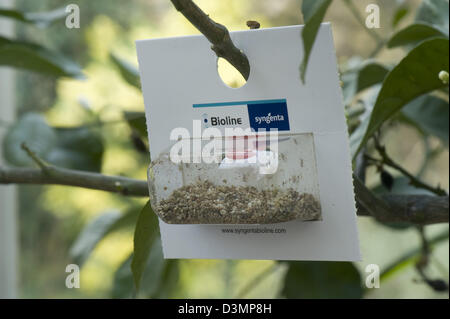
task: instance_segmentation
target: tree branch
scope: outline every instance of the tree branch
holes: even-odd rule
[[[45,170],[30,168],[8,168],[0,167],[0,184],[25,184],[48,185],[60,185],[73,186],[110,192],[117,193],[127,196],[143,197],[148,196],[148,186],[146,181],[117,176],[108,176],[96,173],[81,171],[66,169],[48,165]]]
[[[371,216],[382,222],[389,223],[409,223],[417,225],[426,225],[449,222],[449,196],[413,195],[406,195],[386,194],[381,197],[377,196],[371,191],[354,175],[354,185],[355,195],[357,202],[357,212],[359,216]]]
[[[250,64],[245,54],[233,44],[229,33],[226,27],[214,21],[206,14],[194,3],[190,0],[171,0],[176,9],[186,17],[209,41],[212,45],[211,49],[215,52],[217,56],[225,59],[233,65],[243,76],[247,81],[250,73]]]
[[[354,185],[358,211],[358,216],[371,216],[383,222],[403,222],[421,225],[449,222],[449,198],[424,195],[385,195],[378,197],[371,192],[358,178],[354,176]],[[59,185],[72,186],[118,193],[127,196],[148,197],[148,186],[146,181],[117,176],[108,176],[96,173],[73,170],[47,165],[45,170],[30,168],[10,168],[0,167],[0,184],[25,184],[48,185]]]

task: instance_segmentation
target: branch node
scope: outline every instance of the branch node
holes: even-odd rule
[[[29,148],[25,142],[24,141],[21,145],[21,147],[27,154],[39,167],[43,172],[48,172],[49,166],[49,164],[47,163],[42,159],[33,151]]]
[[[225,59],[239,71],[246,80],[248,80],[250,72],[250,65],[247,57],[242,51],[234,45],[227,28],[223,25],[214,21],[206,14],[191,0],[171,0],[176,9],[188,19],[208,40],[212,45],[212,49],[218,57],[221,57]]]
[[[261,25],[260,24],[259,22],[252,20],[250,20],[246,22],[246,25],[251,29],[259,29]]]

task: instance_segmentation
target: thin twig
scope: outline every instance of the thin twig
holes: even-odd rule
[[[398,171],[410,180],[410,184],[415,187],[427,190],[439,196],[447,196],[447,192],[439,187],[434,187],[427,184],[419,179],[415,176],[410,173],[405,169],[390,158],[386,151],[385,147],[381,145],[378,139],[374,138],[375,143],[375,147],[377,151],[381,157],[381,161],[368,156],[366,157],[373,161],[378,161],[382,165],[386,165]]]
[[[21,147],[34,162],[39,166],[42,171],[46,172],[48,169],[49,165],[42,159],[33,151],[25,144],[27,143],[23,143],[22,142]]]
[[[416,262],[416,267],[421,269],[422,270],[423,270],[427,267],[429,263],[429,259],[431,252],[430,244],[429,244],[425,234],[425,231],[423,226],[418,226],[417,229],[420,237],[421,243],[422,251],[420,259]]]

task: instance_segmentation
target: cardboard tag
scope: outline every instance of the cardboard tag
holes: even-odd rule
[[[302,26],[297,26],[232,32],[231,37],[236,46],[244,51],[250,62],[250,76],[246,84],[238,89],[231,89],[223,83],[217,72],[217,58],[210,48],[210,44],[204,36],[191,36],[137,41],[137,47],[151,153],[154,160],[171,146],[170,136],[173,128],[186,128],[192,135],[194,130],[193,121],[201,121],[202,128],[227,126],[248,127],[256,130],[276,128],[282,134],[297,136],[286,143],[290,159],[305,156],[311,165],[304,172],[305,182],[292,183],[316,193],[320,200],[322,220],[311,222],[296,220],[283,223],[260,225],[173,225],[160,221],[164,258],[233,259],[311,260],[358,261],[360,256],[352,178],[350,148],[330,24],[322,24],[311,55],[305,85],[300,82],[299,69],[303,54],[301,35]],[[296,149],[295,143],[300,143],[301,148]]]

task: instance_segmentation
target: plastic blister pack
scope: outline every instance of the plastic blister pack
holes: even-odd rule
[[[321,220],[321,210],[316,160],[313,134],[281,134],[276,137],[247,136],[206,139],[190,139],[177,141],[163,152],[151,164],[148,171],[149,188],[152,208],[163,221],[170,224],[267,224],[285,222],[294,220],[313,221]],[[183,148],[201,151],[183,152]]]

